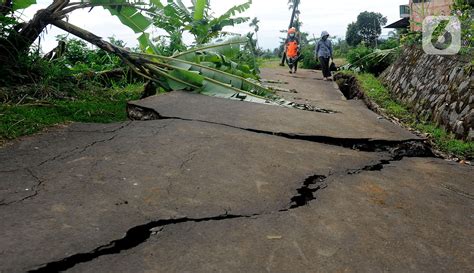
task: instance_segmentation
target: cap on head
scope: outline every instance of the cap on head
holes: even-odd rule
[[[293,27],[288,30],[288,34],[295,34],[296,32],[296,28]]]

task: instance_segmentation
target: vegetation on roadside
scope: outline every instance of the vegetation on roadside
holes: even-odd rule
[[[209,0],[194,0],[189,7],[180,1],[152,2],[133,1],[91,0],[78,2],[63,0],[52,0],[46,9],[39,10],[31,21],[22,23],[21,10],[35,4],[35,0],[15,0],[0,3],[0,59],[2,63],[0,72],[4,77],[0,77],[0,139],[5,140],[36,132],[47,126],[71,121],[90,122],[109,122],[120,121],[126,119],[125,106],[127,100],[139,98],[146,81],[152,95],[155,91],[190,90],[216,95],[228,96],[239,93],[257,97],[266,96],[269,100],[271,94],[254,80],[258,78],[258,63],[253,55],[269,53],[257,48],[258,42],[252,37],[258,35],[258,17],[250,22],[255,32],[242,37],[228,32],[222,28],[248,22],[250,18],[237,16],[250,7],[252,1],[246,1],[239,5],[235,5],[218,17],[212,12]],[[95,7],[102,7],[139,35],[139,47],[130,49],[120,40],[111,38],[107,41],[85,30],[71,24],[65,20],[70,13],[80,9],[90,9]],[[58,37],[58,47],[44,55],[34,42],[48,25],[54,25],[79,38]],[[152,37],[146,30],[152,26],[164,30],[167,35]],[[191,34],[194,38],[193,44],[185,44],[182,36]]]
[[[367,98],[381,107],[383,112],[388,115],[395,118],[406,126],[424,134],[431,140],[434,147],[442,152],[461,158],[474,159],[474,141],[465,141],[456,139],[454,135],[450,133],[429,121],[421,119],[411,112],[409,108],[391,97],[390,93],[387,89],[374,75],[367,73],[358,74],[353,72],[345,72],[342,73],[348,73],[356,77],[361,88]]]
[[[73,100],[49,99],[23,104],[8,103],[0,104],[0,143],[5,141],[14,139],[20,136],[33,134],[47,127],[69,122],[86,122],[107,123],[123,121],[127,120],[126,105],[127,101],[138,99],[143,88],[140,84],[135,84],[124,87],[104,88],[96,88],[80,94]]]

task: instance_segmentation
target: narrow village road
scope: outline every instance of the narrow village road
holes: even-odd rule
[[[474,214],[473,167],[435,158],[422,139],[373,113],[361,101],[347,101],[332,82],[324,82],[319,72],[307,70],[291,75],[284,69],[263,69],[263,79],[289,82],[279,86],[294,92],[278,92],[286,99],[314,106],[322,111],[310,111],[229,100],[182,92],[175,92],[130,103],[127,111],[134,120],[117,124],[74,124],[16,141],[0,150],[0,272],[346,272],[474,272]]]

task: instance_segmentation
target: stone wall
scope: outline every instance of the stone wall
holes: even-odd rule
[[[429,119],[450,132],[454,133],[460,139],[474,140],[474,76],[469,66],[473,56],[442,56],[425,54],[422,49],[413,47],[405,49],[397,61],[380,76],[381,80],[391,91],[393,97],[410,107],[412,111],[420,117]]]

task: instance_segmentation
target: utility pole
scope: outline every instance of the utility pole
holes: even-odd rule
[[[375,47],[377,50],[378,46],[378,36],[376,36],[375,39]],[[377,30],[377,21],[378,20],[374,19],[374,29]]]
[[[288,29],[289,29],[293,26],[296,15],[297,9],[298,11],[298,6],[301,0],[293,0],[293,9],[291,18],[290,23]],[[285,64],[286,56],[286,52],[283,52],[282,60],[281,61],[280,66],[284,66]],[[288,36],[287,37],[288,39]]]

